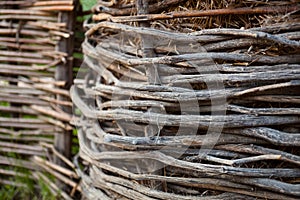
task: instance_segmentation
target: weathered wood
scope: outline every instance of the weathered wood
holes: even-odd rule
[[[29,6],[42,6],[57,5],[73,5],[73,1],[71,0],[66,0],[62,1],[49,1],[35,2],[31,5]]]
[[[172,56],[167,56],[151,58],[141,58],[137,59],[131,56],[124,56],[107,50],[101,47],[97,47],[97,52],[102,55],[108,58],[122,63],[126,65],[141,65],[154,63],[152,64],[173,64],[186,61],[201,60],[208,58],[211,59],[230,61],[235,61],[256,63],[271,64],[277,64],[286,63],[297,64],[300,60],[300,56],[279,56],[275,57],[265,56],[251,56],[243,54],[227,53],[220,53],[216,52],[212,53],[200,53],[188,54]]]
[[[1,156],[0,157],[0,164],[4,165],[20,167],[24,167],[31,170],[40,170],[40,168],[36,165],[35,165],[31,162],[21,159],[17,159],[9,157]]]
[[[3,147],[9,147],[18,149],[22,149],[26,151],[26,150],[31,151],[38,151],[42,152],[43,150],[43,148],[39,146],[35,146],[20,144],[8,143],[4,142],[0,142],[0,146]]]
[[[67,83],[61,88],[68,89],[72,83],[73,75],[72,71],[73,61],[72,59],[74,35],[71,34],[69,38],[62,38],[58,45],[57,50],[66,53],[67,55],[65,58],[65,63],[58,65],[56,69],[55,76],[56,81],[64,81]],[[62,154],[67,158],[71,158],[72,133],[72,130],[66,130],[64,134],[55,134],[55,148]],[[76,10],[69,10],[69,12],[66,11],[61,13],[59,21],[61,23],[66,23],[67,25],[66,29],[70,32],[74,31],[75,19],[76,21],[75,14]],[[65,112],[68,113],[72,113],[71,107],[61,105],[57,105]],[[67,99],[64,93],[60,93],[56,97],[58,101],[66,101]],[[65,166],[65,163],[61,161],[59,157],[55,157],[55,163],[62,166]],[[72,7],[75,8],[77,7],[78,1],[75,0]]]
[[[82,48],[84,55],[84,66],[88,69],[85,77],[80,77],[70,91],[72,100],[81,113],[73,121],[77,125],[80,148],[80,156],[88,171],[76,170],[82,177],[83,192],[88,198],[119,199],[265,199],[299,199],[299,153],[296,149],[299,145],[299,120],[300,113],[298,104],[299,90],[299,31],[300,25],[297,21],[298,4],[272,1],[267,6],[261,2],[245,2],[239,5],[227,4],[217,5],[190,1],[182,2],[177,1],[159,2],[137,0],[136,2],[100,1],[94,8],[93,21],[83,24],[87,30]],[[163,14],[156,5],[174,3]],[[281,13],[285,16],[290,16],[279,21],[272,21],[274,13]],[[153,183],[160,183],[157,188]]]
[[[282,71],[260,72],[247,73],[229,74],[222,74],[214,75],[216,74],[184,75],[179,75],[167,76],[161,77],[162,82],[166,84],[167,83],[177,84],[184,83],[206,83],[217,82],[221,81],[225,84],[229,84],[228,85],[237,83],[250,82],[259,82],[261,83],[269,81],[283,81],[300,79],[300,70],[286,70],[288,71],[280,70]],[[296,82],[295,85],[297,85]]]
[[[15,14],[30,15],[46,16],[52,15],[48,12],[39,11],[29,10],[13,9],[0,9],[0,14]],[[53,18],[55,18],[54,16]]]
[[[38,165],[45,170],[51,174],[64,183],[72,187],[77,187],[77,189],[80,191],[81,190],[79,186],[78,188],[77,186],[77,183],[73,181],[67,177],[61,174],[55,170],[54,170],[51,168],[39,162],[37,162]]]
[[[0,118],[0,127],[10,127],[30,129],[43,129],[47,130],[48,129],[52,130],[53,127],[47,123],[43,122],[42,120],[34,119],[27,119],[9,118]]]
[[[41,145],[49,149],[53,152],[54,155],[58,157],[70,167],[73,169],[75,168],[74,164],[67,158],[59,152],[56,150],[54,146],[47,143],[41,143]]]
[[[59,188],[47,177],[41,173],[40,172],[36,172],[32,175],[37,179],[41,179],[50,186],[49,190],[50,188],[53,194],[54,193],[56,196],[60,196],[61,195],[64,199],[69,200],[73,199],[66,193]],[[52,191],[53,188],[54,191]]]
[[[145,113],[140,111],[136,111],[123,109],[118,109],[107,111],[101,111],[99,112],[90,110],[90,109],[73,94],[72,99],[76,104],[80,108],[84,115],[94,118],[109,120],[118,120],[125,119],[132,122],[139,122],[169,126],[207,127],[210,125],[228,127],[262,126],[269,125],[292,124],[298,123],[300,120],[299,116],[287,116],[283,117],[271,116],[261,116],[239,115],[216,116],[185,115],[177,116],[179,115],[171,115],[156,113]],[[79,104],[83,103],[82,105]]]
[[[269,7],[261,7],[251,8],[247,7],[239,8],[227,8],[223,9],[205,10],[200,10],[202,11],[195,10],[176,12],[157,14],[152,14],[136,13],[139,15],[133,16],[126,16],[110,17],[107,19],[116,22],[141,22],[159,20],[165,20],[177,18],[186,18],[205,17],[210,16],[231,15],[235,15],[256,14],[260,14],[283,13],[296,11],[300,9],[300,6],[294,5],[289,7],[285,6]],[[114,15],[120,15],[124,14],[114,12],[113,9],[105,9],[102,7],[96,9],[103,9],[107,13]],[[94,14],[93,19],[96,21],[100,19]],[[149,7],[150,12],[152,7]]]
[[[24,107],[20,107],[4,106],[0,106],[0,110],[1,112],[12,113],[28,114],[34,115],[38,113],[33,110],[29,108]]]
[[[58,105],[67,106],[71,107],[73,104],[69,101],[65,100],[67,101],[59,100],[49,97],[44,97],[42,96],[39,98],[47,102],[53,103]]]
[[[4,87],[0,88],[0,93],[9,94],[13,94],[30,95],[34,96],[37,95],[45,95],[46,93],[42,91],[34,89],[35,88],[29,87],[13,86],[2,86]]]
[[[13,176],[22,177],[26,177],[31,179],[34,178],[30,175],[22,173],[9,170],[1,169],[0,170],[0,174]]]
[[[26,142],[46,142],[53,143],[54,140],[51,138],[40,137],[26,136],[10,136],[2,135],[2,133],[0,133],[0,139],[4,141],[9,141]]]
[[[280,83],[276,84],[266,85],[261,86],[248,89],[245,90],[240,92],[235,93],[233,96],[238,97],[236,96],[240,96],[257,92],[260,92],[273,89],[284,88],[292,86],[298,86],[300,85],[300,81],[296,79],[289,82]]]
[[[159,152],[151,153],[147,152],[143,152],[142,154],[134,152],[104,152],[98,153],[88,152],[96,158],[93,160],[99,160],[134,159],[142,159],[146,158],[156,160],[168,165],[172,164],[172,166],[177,167],[185,169],[194,170],[203,173],[207,175],[212,174],[214,175],[223,174],[239,176],[243,176],[248,177],[246,176],[257,177],[268,177],[273,175],[277,177],[295,178],[299,176],[300,172],[298,169],[276,168],[278,169],[258,169],[238,168],[227,166],[196,163],[192,163],[176,159],[172,157],[166,155]],[[84,152],[81,152],[81,154],[84,158]]]
[[[262,39],[267,40],[281,44],[290,46],[297,47],[299,48],[300,43],[296,41],[287,39],[287,38],[274,35],[263,32],[253,31],[248,30],[232,29],[211,29],[209,30],[204,30],[197,32],[192,33],[192,35],[212,34],[215,35],[225,35],[244,36],[258,39]],[[298,7],[294,9],[299,11],[300,7]]]
[[[214,142],[216,141],[207,141],[207,135],[200,136],[187,134],[186,136],[160,136],[142,137],[138,137],[122,136],[106,134],[96,123],[93,128],[96,132],[94,133],[87,129],[87,138],[94,141],[95,143],[112,145],[120,143],[124,145],[123,149],[127,147],[125,145],[132,145],[136,146],[136,145],[140,148],[144,147],[150,149],[156,147],[164,146],[171,147],[182,146],[195,147],[203,145],[204,141],[207,143]],[[226,134],[222,134],[218,139],[216,145],[232,143],[230,144],[245,144],[260,143],[260,141],[251,138],[232,135]],[[130,135],[129,130],[125,134]],[[96,136],[101,137],[101,139],[97,138]]]
[[[300,134],[294,133],[289,133],[281,131],[274,129],[263,127],[259,127],[257,128],[247,128],[240,130],[227,130],[224,132],[229,132],[248,136],[261,138],[272,143],[273,144],[277,145],[290,146],[288,145],[296,146],[300,146]]]
[[[288,199],[295,199],[295,197],[288,195],[281,194],[278,192],[274,192],[267,190],[259,190],[255,192],[249,192],[247,195],[265,198],[274,199],[282,198],[283,199],[287,198]],[[219,175],[219,176],[221,179],[230,180],[236,183],[244,184],[249,185],[259,185],[257,179],[259,179],[261,178],[254,178],[244,177],[246,178],[240,177],[232,177],[225,175]],[[169,173],[179,173],[185,175],[190,174],[194,174],[191,176],[201,176],[199,173],[195,172],[178,169],[176,169],[168,168]],[[279,181],[275,185],[274,182],[264,185],[267,187],[264,187],[274,191],[279,190],[277,189],[283,187],[284,183]],[[261,179],[263,182],[268,181],[265,179]],[[293,185],[290,186],[294,187]],[[262,196],[265,195],[265,197]]]
[[[33,46],[29,44],[28,45],[24,44],[17,44],[13,42],[0,42],[0,45],[13,48],[18,49],[28,50],[41,51],[50,51],[54,50],[52,46],[44,45],[37,45]]]
[[[299,115],[300,113],[300,109],[298,108],[260,108],[250,108],[234,105],[228,105],[228,110],[235,112],[247,114],[258,115]]]
[[[48,109],[46,108],[34,105],[32,105],[31,108],[36,111],[50,116],[63,121],[69,122],[71,120],[71,116],[68,114],[63,112],[59,112],[53,111],[54,110],[48,108]]]
[[[33,158],[33,162],[38,162],[41,166],[42,164],[56,170],[57,171],[61,173],[70,177],[71,178],[78,178],[77,174],[76,174],[72,171],[55,164],[52,163],[37,156],[34,156]]]
[[[253,154],[274,154],[281,155],[281,159],[282,159],[289,162],[294,163],[298,165],[300,164],[300,158],[299,156],[288,153],[278,150],[276,150],[259,146],[255,145],[240,145],[240,146],[228,144],[226,145],[220,145],[216,148],[221,149],[228,150],[236,152],[250,153]]]
[[[45,130],[40,129],[34,130],[24,130],[14,131],[9,129],[1,128],[0,131],[2,133],[9,134],[15,137],[21,136],[25,135],[24,136],[28,135],[27,136],[33,135],[31,136],[53,136],[55,131],[59,131],[54,129],[56,128],[54,127],[52,127],[52,129],[47,130],[43,129]]]
[[[247,97],[251,100],[261,101],[272,102],[280,102],[285,103],[300,104],[300,96],[295,96],[279,95],[257,95],[259,96],[255,96]]]

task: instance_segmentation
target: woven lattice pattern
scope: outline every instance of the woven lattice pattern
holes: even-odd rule
[[[80,159],[87,168],[78,168],[78,172],[82,178],[83,195],[89,199],[270,199],[296,199],[300,197],[299,188],[300,166],[299,138],[300,106],[299,97],[300,73],[299,68],[300,54],[298,5],[292,2],[270,1],[270,6],[266,6],[262,1],[242,1],[236,5],[229,3],[221,7],[193,5],[192,1],[119,1],[99,1],[94,10],[93,21],[85,24],[86,38],[83,44],[84,63],[71,91],[72,100],[83,114],[77,120],[80,149]],[[213,5],[212,1],[207,1],[205,5]],[[167,8],[169,13],[162,12]],[[227,20],[221,21],[227,15]]]
[[[63,12],[71,13],[75,7],[73,1],[48,1],[39,0],[35,1],[0,1],[0,8],[0,179],[1,189],[6,185],[12,185],[8,188],[21,187],[9,198],[23,199],[22,194],[28,199],[40,198],[42,181],[54,196],[61,196],[67,199],[71,197],[59,188],[54,181],[59,179],[65,184],[73,187],[77,185],[73,178],[79,177],[73,171],[58,165],[58,162],[54,161],[54,157],[58,157],[73,166],[71,162],[66,159],[54,148],[55,136],[64,134],[73,129],[69,123],[72,115],[66,111],[71,110],[72,106],[67,88],[73,80],[62,79],[67,71],[68,66],[64,66],[73,58],[60,46],[67,45],[62,41],[67,41],[73,34],[68,24],[60,19]],[[60,68],[65,68],[64,74],[59,74]]]

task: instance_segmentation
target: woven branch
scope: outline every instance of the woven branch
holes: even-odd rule
[[[161,8],[152,1],[119,2],[113,1],[100,1],[94,8],[93,20],[83,25],[87,29],[82,47],[84,55],[83,66],[87,72],[86,76],[77,79],[70,92],[72,100],[82,114],[74,119],[78,127],[78,134],[80,145],[80,161],[85,164],[87,171],[76,170],[82,177],[83,195],[90,199],[98,196],[104,199],[239,199],[295,199],[299,197],[299,135],[299,30],[298,13],[300,5],[290,2],[271,1],[267,6],[259,1],[235,5],[230,2],[211,2],[210,5],[193,1],[175,1],[161,2]],[[161,9],[170,3],[166,12],[162,13]]]

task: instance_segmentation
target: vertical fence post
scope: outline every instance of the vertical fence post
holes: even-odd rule
[[[76,7],[78,3],[78,0],[73,0],[74,9],[72,11],[68,11],[60,12],[59,17],[59,22],[66,23],[66,28],[70,33],[70,37],[66,38],[62,37],[57,46],[57,51],[66,53],[67,55],[62,63],[57,66],[55,73],[55,79],[59,81],[64,81],[67,83],[61,88],[69,90],[69,89],[72,84],[73,80],[73,64],[74,34],[74,30],[76,19]],[[65,130],[63,134],[59,133],[56,133],[55,138],[55,148],[62,154],[67,158],[71,158],[72,134],[72,130]],[[72,108],[65,106],[59,106],[63,111],[72,114]],[[56,164],[63,166],[66,165],[57,157],[55,157],[54,160]],[[57,100],[65,100],[69,101],[70,100],[61,95],[57,95]]]

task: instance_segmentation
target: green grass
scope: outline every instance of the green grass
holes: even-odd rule
[[[7,102],[0,102],[0,106],[8,106],[11,105]]]
[[[74,157],[79,151],[79,143],[77,135],[77,131],[76,126],[73,130],[73,134],[72,143],[71,152]]]
[[[21,186],[5,185],[1,185],[0,188],[0,199],[3,200],[15,200],[13,199],[20,200],[54,200],[59,199],[58,197],[52,194],[47,184],[41,180],[37,180],[37,184],[39,188],[37,191],[34,187],[35,181],[30,178],[28,172],[28,176],[22,177],[14,176],[16,177],[9,179],[12,181],[18,184],[24,184]]]
[[[91,9],[95,4],[96,6],[97,0],[80,0],[80,2],[82,6],[83,11],[87,11],[91,10]],[[77,22],[78,21],[82,22],[84,20],[89,19],[91,15],[87,15],[87,16],[77,18]]]
[[[45,200],[55,200],[58,198],[52,194],[47,184],[48,183],[45,183],[41,178],[38,182],[38,184],[40,188],[40,198],[38,199]]]
[[[0,187],[0,199],[3,200],[15,200],[13,199],[20,200],[18,199],[25,200],[54,200],[59,199],[54,195],[52,194],[50,190],[48,185],[41,179],[37,180],[34,180],[31,173],[31,170],[20,167],[10,166],[6,166],[8,167],[3,167],[3,169],[15,171],[17,174],[16,176],[4,177],[2,177],[2,178],[10,181],[15,183],[15,184],[20,186],[9,185],[5,185],[1,184]],[[6,153],[5,156],[17,159],[21,159],[20,155],[19,155],[15,153]],[[52,176],[51,175],[43,174],[46,175],[49,179],[54,180]],[[35,186],[39,186],[36,189]]]
[[[7,107],[11,106],[10,105],[10,103],[8,102],[0,102],[0,106]],[[10,114],[8,113],[0,112],[0,117],[10,117]]]
[[[82,4],[83,11],[86,11],[91,9],[97,2],[97,0],[80,0],[81,6]]]

